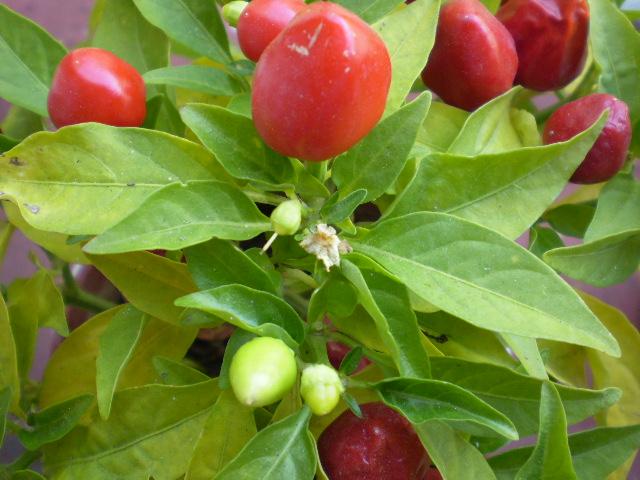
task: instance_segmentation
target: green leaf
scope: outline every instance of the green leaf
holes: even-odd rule
[[[2,447],[4,440],[6,425],[6,420],[11,404],[12,394],[10,386],[6,386],[0,390],[0,448]]]
[[[8,388],[12,394],[13,398],[12,403],[12,409],[16,409],[19,403],[20,393],[20,378],[18,370],[18,362],[16,348],[8,312],[3,295],[0,295],[0,365],[3,365],[0,369],[0,388],[3,390]]]
[[[601,71],[599,82],[599,90],[612,94],[627,103],[631,114],[632,126],[640,120],[640,92],[637,87],[640,83],[640,35],[626,16],[609,0],[589,0],[590,12],[590,41],[594,58]]]
[[[358,303],[358,298],[356,290],[350,282],[334,270],[328,277],[312,294],[309,305],[307,319],[309,323],[320,321],[325,314],[342,317],[346,317],[352,314]]]
[[[461,433],[457,432],[443,421],[430,421],[414,426],[415,430],[441,475],[446,479],[453,479],[472,478],[476,480],[492,480],[496,478],[483,455],[467,441]]]
[[[436,337],[437,347],[442,353],[448,356],[460,357],[466,360],[474,361],[487,362],[511,368],[515,367],[515,361],[507,352],[496,333],[477,327],[443,311],[431,313],[417,313],[418,321],[421,329],[432,337]]]
[[[636,271],[640,262],[640,231],[631,231],[617,234],[576,246],[553,249],[545,253],[543,257],[548,264],[555,269],[570,277],[598,287],[604,287],[621,283]]]
[[[559,235],[553,230],[549,228],[541,227],[536,225],[529,230],[529,250],[539,258],[543,258],[543,256],[547,251],[564,246],[563,242]]]
[[[287,478],[299,480],[310,480],[314,478],[317,463],[313,438],[309,432],[308,423],[311,415],[308,407],[303,407],[299,412],[267,427],[254,436],[235,458],[217,475],[216,480],[254,480],[258,478],[262,480],[279,480]]]
[[[182,307],[192,308],[204,311],[238,327],[260,336],[271,336],[282,339],[292,348],[296,348],[302,341],[305,335],[305,328],[303,322],[292,307],[279,297],[272,294],[236,284],[223,286],[205,291],[192,294],[178,299],[175,304]]]
[[[384,193],[387,188],[393,184],[403,168],[416,138],[417,133],[425,118],[431,102],[431,95],[428,91],[418,98],[383,120],[359,143],[335,160],[332,170],[332,178],[338,187],[342,198],[360,189],[364,189],[368,192],[365,201],[371,201],[376,199]]]
[[[544,338],[593,347],[613,355],[620,355],[618,343],[564,281],[534,255],[497,233],[472,223],[446,214],[421,212],[383,222],[362,237],[350,241],[355,250],[370,256],[406,284],[418,295],[439,308],[481,328],[535,338]]]
[[[373,27],[384,40],[390,55],[392,67],[392,80],[387,100],[386,110],[387,114],[394,111],[402,105],[414,82],[426,65],[429,54],[434,43],[440,4],[440,0],[417,0],[408,6],[400,8],[376,23]]]
[[[540,379],[548,379],[548,377],[545,366],[535,339],[512,334],[503,333],[502,336],[507,344],[515,354],[528,374],[532,377]]]
[[[169,37],[197,54],[222,63],[227,63],[231,60],[228,51],[229,47],[225,29],[215,2],[203,2],[199,0],[132,0],[145,18],[152,24],[164,31]]]
[[[628,174],[620,174],[607,183],[601,193],[593,219],[584,235],[584,244],[551,250],[545,254],[544,259],[554,268],[571,277],[596,286],[606,286],[622,282],[637,270],[640,260],[640,210],[637,206],[640,201],[640,183]]]
[[[147,114],[143,128],[154,130],[158,130],[173,135],[180,136],[184,134],[186,128],[176,107],[167,96],[162,93],[151,98],[147,103]]]
[[[345,375],[350,375],[355,372],[359,364],[363,357],[362,347],[356,346],[347,353],[342,360],[339,367],[339,372]]]
[[[521,87],[515,87],[502,95],[492,100],[470,114],[462,128],[448,149],[451,154],[470,156],[503,152],[524,147],[535,146],[540,144],[538,132],[534,118],[532,122],[533,136],[539,139],[533,146],[524,140],[519,130],[519,117],[514,115],[511,105],[515,96],[521,92]],[[524,135],[525,139],[532,135]]]
[[[547,221],[554,229],[564,235],[580,238],[583,237],[594,216],[595,209],[592,205],[586,204],[565,204],[552,209],[547,212],[543,215],[543,219]]]
[[[577,478],[584,480],[600,480],[606,478],[621,464],[640,448],[640,426],[637,425],[619,428],[598,428],[577,433],[569,436],[568,441]],[[533,447],[525,447],[506,452],[490,459],[489,462],[496,472],[500,480],[509,480],[513,479],[518,469],[526,460],[533,451]]]
[[[390,353],[401,375],[419,378],[429,378],[431,374],[427,352],[421,342],[421,335],[414,312],[412,310],[406,288],[396,279],[379,270],[372,262],[357,257],[352,259],[360,264],[361,270],[349,260],[342,260],[342,271],[344,275],[356,288],[360,302],[375,322],[376,328],[386,347]]]
[[[36,350],[37,334],[39,328],[46,327],[54,329],[59,335],[65,336],[69,333],[64,304],[62,297],[56,286],[53,278],[47,270],[39,270],[34,276],[28,279],[18,279],[9,286],[7,305],[16,348],[19,375],[24,381],[28,378]]]
[[[446,152],[455,139],[458,137],[459,133],[469,116],[469,113],[465,111],[438,101],[432,103],[424,123],[417,136],[417,142],[433,152]]]
[[[218,394],[214,380],[188,386],[147,385],[118,392],[114,397],[111,415],[108,420],[102,420],[94,409],[90,423],[78,427],[61,440],[45,448],[45,466],[52,474],[52,478],[58,480],[89,478],[97,480],[118,478],[131,480],[150,477],[165,479],[180,477],[186,470],[205,421]]]
[[[437,380],[402,378],[390,378],[377,383],[373,386],[386,404],[399,410],[412,424],[420,424],[433,420],[441,420],[454,427],[476,434],[491,436],[500,435],[510,439],[518,439],[518,434],[514,426],[507,417],[468,391],[456,385],[446,382]]]
[[[346,195],[342,200],[338,200],[339,196],[339,192],[336,192],[323,206],[320,213],[327,224],[336,224],[350,217],[353,213],[357,206],[364,202],[364,200],[367,196],[367,189],[358,189]]]
[[[161,68],[147,72],[143,76],[146,84],[155,85],[168,85],[192,90],[216,96],[232,96],[242,92],[242,87],[237,80],[230,76],[222,70],[208,66],[196,65],[186,65],[182,66]]]
[[[240,404],[231,390],[226,390],[221,393],[217,400],[205,425],[201,436],[198,441],[184,480],[209,480],[214,478],[242,449],[257,433],[255,421],[252,408]]]
[[[544,382],[542,388],[540,410],[540,429],[536,446],[529,458],[516,475],[516,480],[524,480],[534,478],[545,478],[562,480],[577,479],[572,463],[567,436],[567,423],[560,396],[551,382]]]
[[[9,308],[10,314],[16,314],[23,318],[28,317],[36,321],[38,328],[46,327],[54,329],[60,336],[67,336],[69,332],[62,296],[51,273],[46,270],[40,270],[30,279],[16,281],[9,288]]]
[[[413,180],[384,215],[399,216],[417,211],[435,211],[452,214],[483,225],[515,239],[532,225],[564,188],[568,179],[594,143],[604,123],[603,117],[594,126],[567,142],[539,147],[533,147],[500,153],[482,154],[474,156],[435,153],[423,159]]]
[[[239,93],[231,98],[227,106],[228,110],[234,113],[242,115],[248,118],[252,118],[252,97],[250,93]]]
[[[0,158],[0,191],[18,206],[25,220],[37,229],[69,234],[99,234],[124,218],[137,208],[149,194],[171,183],[228,178],[213,156],[202,147],[186,140],[150,130],[129,128],[118,128],[100,124],[88,123],[64,128],[54,133],[44,132],[35,134]]]
[[[95,316],[75,330],[71,334],[54,352],[50,359],[44,374],[39,397],[40,407],[44,408],[83,394],[96,394],[96,361],[99,350],[99,340],[112,318],[126,307],[120,306]],[[118,388],[125,388],[150,382],[156,379],[157,375],[151,360],[159,354],[176,360],[182,358],[193,341],[197,332],[152,318],[147,323],[136,348],[119,378]],[[111,415],[115,410],[115,403],[113,403]]]
[[[10,223],[5,221],[0,221],[0,263],[4,261],[11,239],[15,230],[14,226]]]
[[[96,385],[98,409],[101,417],[107,419],[110,413],[114,393],[115,393],[119,378],[131,357],[141,337],[147,319],[146,315],[131,306],[128,306],[114,316],[99,339],[99,350],[96,362]]]
[[[638,451],[640,447],[640,425],[636,425],[618,428],[599,428],[578,433],[569,437],[569,446],[572,453],[575,470],[578,478],[582,480],[596,480],[605,478]]]
[[[47,98],[52,77],[56,67],[66,53],[65,47],[38,25],[13,11],[6,6],[0,4],[0,97],[14,104],[21,106],[42,116],[47,116]]]
[[[539,422],[540,394],[542,381],[516,372],[511,369],[487,363],[477,363],[450,357],[431,357],[433,378],[455,384],[469,391],[508,417],[514,423],[521,438],[539,431]],[[620,390],[613,388],[597,391],[560,385],[556,385],[564,405],[569,423],[577,423],[615,404],[620,398]]]
[[[245,253],[230,242],[217,239],[213,239],[207,242],[190,247],[185,250],[189,272],[200,290],[206,290],[225,285],[238,284],[275,294],[278,292],[268,273],[264,270]]]
[[[46,480],[46,478],[40,474],[34,471],[30,470],[20,470],[12,473],[11,480]]]
[[[397,0],[376,0],[372,1],[368,0],[340,0],[335,2],[354,12],[361,18],[368,23],[373,23],[386,15],[391,11],[399,4],[402,4]]]
[[[623,173],[616,176],[605,185],[600,194],[595,214],[585,234],[585,243],[604,238],[613,234],[629,231],[635,231],[640,230],[640,212],[637,207],[640,200],[640,182],[630,174]]]
[[[623,394],[620,401],[598,417],[599,423],[608,426],[621,426],[640,423],[640,405],[637,400],[640,396],[640,333],[631,321],[619,310],[586,293],[580,292],[582,298],[593,312],[613,334],[620,344],[622,352],[621,358],[615,359],[596,351],[588,350],[587,353],[593,378],[593,384],[595,388],[616,387],[622,390]]]
[[[132,305],[142,311],[167,322],[177,324],[185,309],[174,306],[174,300],[180,297],[198,290],[191,279],[185,265],[148,252],[138,252],[128,254],[92,256],[91,261],[120,291]]]
[[[37,450],[46,444],[58,441],[70,432],[79,422],[81,418],[94,402],[94,397],[91,395],[82,395],[60,403],[38,412],[30,416],[29,421],[31,428],[28,430],[21,430],[18,435],[19,439],[26,448],[30,450]]]
[[[9,202],[5,202],[2,206],[8,219],[14,226],[18,228],[23,235],[46,250],[51,252],[64,261],[71,263],[89,264],[89,261],[82,251],[82,246],[79,244],[70,245],[68,242],[69,236],[53,232],[49,232],[36,229],[26,222],[22,216],[17,206]]]
[[[218,106],[199,104],[189,104],[180,111],[184,121],[193,131],[208,149],[213,152],[224,167],[233,177],[254,182],[268,187],[277,189],[283,186],[291,186],[294,181],[294,170],[291,162],[288,158],[278,154],[265,145],[259,136],[251,119]]]
[[[167,66],[170,60],[169,41],[163,32],[149,23],[139,12],[132,0],[105,1],[102,9],[100,19],[91,42],[91,46],[105,49],[110,51],[133,66],[141,73]]]
[[[0,153],[6,152],[7,151],[16,146],[19,142],[19,141],[12,138],[7,137],[6,135],[0,134]]]
[[[4,134],[10,138],[16,140],[16,144],[23,140],[32,134],[44,130],[44,125],[43,118],[38,114],[13,104],[9,109],[0,127]]]
[[[157,249],[176,250],[203,242],[213,237],[235,240],[246,240],[272,228],[270,222],[241,190],[229,184],[215,181],[168,185],[149,196],[134,212],[84,246],[84,251],[94,254],[108,254]]]
[[[178,361],[161,356],[156,356],[151,360],[159,378],[163,384],[179,386],[184,385],[189,385],[206,381],[210,379],[208,375],[185,364],[184,362]]]

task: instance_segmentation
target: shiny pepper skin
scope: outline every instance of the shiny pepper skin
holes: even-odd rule
[[[513,39],[506,29],[479,0],[450,0],[441,9],[435,43],[422,76],[424,83],[448,104],[467,110],[473,110],[510,89],[513,85],[518,65],[518,60]]]
[[[140,127],[146,118],[146,93],[144,81],[138,71],[132,66],[109,51],[97,48],[81,48],[71,52],[64,57],[55,72],[48,98],[48,111],[53,124],[58,128],[69,125],[87,122],[96,122],[114,126]]]
[[[632,132],[629,110],[626,103],[609,94],[591,94],[562,106],[553,113],[546,124],[543,135],[544,143],[549,144],[565,141],[585,130],[593,124],[606,109],[610,110],[609,118],[598,138],[582,163],[571,177],[571,182],[585,184],[603,182],[614,176],[622,167],[626,158],[631,140]]]
[[[258,62],[254,78],[252,102],[253,119],[258,132],[270,147],[284,155],[312,161],[322,161],[343,153],[365,136],[375,125],[383,113],[391,79],[391,64],[387,48],[375,31],[357,16],[338,5],[328,2],[316,2],[300,12],[289,25],[266,49]]]
[[[237,29],[239,45],[244,55],[256,63],[265,49],[289,23],[297,13],[307,5],[301,0],[252,0],[243,11],[238,21]]]
[[[430,467],[430,460],[417,435],[407,420],[396,411],[379,402],[360,405],[364,419],[357,418],[350,410],[345,411],[324,430],[318,441],[318,450],[322,466],[330,480],[406,480],[410,479],[421,480],[440,478],[436,470]]]
[[[535,91],[542,91],[559,89],[567,85],[579,75],[583,68],[586,58],[589,27],[589,9],[587,0],[509,0],[498,10],[497,17],[505,26],[514,38],[519,60],[519,65],[515,82]]]

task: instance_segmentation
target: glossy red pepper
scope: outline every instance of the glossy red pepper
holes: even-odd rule
[[[346,345],[342,343],[333,341],[329,341],[327,344],[327,351],[329,360],[331,364],[335,369],[339,369],[340,366],[345,356],[349,353],[351,349]],[[362,357],[355,370],[353,373],[357,373],[367,367],[371,362],[368,358]]]
[[[625,161],[631,140],[632,132],[629,110],[626,103],[609,94],[591,94],[562,106],[552,114],[545,126],[543,137],[545,145],[565,141],[585,130],[594,123],[606,109],[610,110],[609,118],[600,135],[582,163],[571,177],[571,182],[585,184],[596,183],[608,180],[616,174],[622,167]]]
[[[71,52],[64,57],[55,72],[48,98],[48,111],[53,124],[59,128],[64,126],[86,122],[97,122],[115,126],[124,126],[137,127],[143,125],[146,114],[146,93],[144,81],[138,71],[132,66],[109,51],[96,48],[81,48]]]
[[[242,12],[238,21],[238,42],[242,51],[248,59],[257,62],[265,48],[282,32],[296,14],[307,5],[301,0],[252,0]]]
[[[466,110],[473,110],[512,87],[518,64],[517,55],[512,37],[506,29],[479,0],[451,0],[442,7],[435,42],[426,67],[422,74],[423,82],[447,103]]]
[[[356,417],[350,410],[346,410],[324,430],[318,441],[318,450],[322,466],[330,480],[397,480],[437,478],[432,476],[427,476],[430,472],[430,460],[417,435],[408,421],[396,411],[379,402],[361,404],[363,419]]]
[[[238,39],[240,47],[245,56],[256,63],[264,50],[290,22],[294,16],[306,6],[303,0],[252,0],[242,12],[239,18],[237,27]]]
[[[252,102],[253,117],[257,130],[268,145],[281,154],[306,160],[323,161],[344,152],[366,135],[375,125],[383,113],[391,79],[391,64],[387,48],[375,31],[357,16],[340,6],[329,2],[318,2],[311,5],[297,15],[289,25],[266,49],[258,62],[254,78]]]
[[[537,91],[555,90],[567,85],[578,76],[583,69],[586,57],[589,26],[589,9],[587,0],[509,0],[498,10],[497,17],[506,27],[514,38],[519,60],[516,83]]]

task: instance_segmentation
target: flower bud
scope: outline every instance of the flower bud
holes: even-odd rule
[[[236,27],[239,19],[244,9],[248,6],[248,2],[240,0],[234,0],[224,5],[222,11],[223,17],[231,27]]]
[[[302,375],[300,392],[305,402],[310,408],[313,413],[317,415],[323,415],[327,414],[333,410],[339,402],[340,396],[344,391],[344,387],[336,370],[328,366],[321,364],[315,364],[305,368]]]
[[[238,349],[232,360],[229,373],[231,386],[237,398],[242,404],[254,407],[265,406],[280,400],[294,385],[297,375],[297,367],[294,352],[281,340],[269,337],[258,337],[248,342]]]
[[[271,221],[274,231],[279,235],[292,235],[296,233],[300,227],[302,219],[302,206],[298,200],[287,200],[279,205],[271,214]]]

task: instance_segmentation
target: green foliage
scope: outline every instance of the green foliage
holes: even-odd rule
[[[0,86],[0,96],[19,106],[43,116],[47,116],[47,109],[46,105],[49,88],[55,69],[62,58],[66,53],[66,49],[56,40],[36,24],[14,12],[4,5],[0,5]]]
[[[140,13],[132,0],[119,0],[117,1],[105,1],[100,12],[100,17],[91,42],[91,46],[109,50],[135,67],[138,71],[142,73],[168,66],[170,52],[168,39],[164,32],[150,24]]]
[[[19,441],[27,452],[14,464],[0,465],[0,478],[43,479],[31,465],[40,455],[46,479],[326,479],[316,442],[323,429],[348,408],[358,415],[363,402],[382,401],[408,420],[444,479],[626,479],[640,442],[640,333],[621,311],[568,285],[558,273],[599,287],[625,282],[640,266],[640,184],[633,169],[640,143],[640,35],[630,23],[638,15],[620,9],[620,1],[590,0],[590,54],[583,73],[573,85],[555,93],[561,105],[594,90],[611,93],[629,104],[633,125],[632,150],[622,171],[605,184],[585,186],[556,201],[602,131],[607,112],[585,131],[562,143],[542,146],[540,132],[552,109],[538,111],[533,93],[517,86],[469,113],[443,103],[417,81],[434,44],[441,0],[337,0],[369,23],[386,44],[394,72],[383,118],[354,147],[323,163],[305,162],[276,153],[263,141],[253,123],[251,85],[256,68],[229,39],[216,2],[196,0],[97,0],[85,45],[109,49],[141,72],[147,88],[147,116],[143,128],[121,128],[88,122],[51,131],[46,101],[53,72],[67,50],[40,26],[0,5],[0,96],[12,104],[0,133],[0,199],[7,218],[0,219],[0,260],[11,261],[10,241],[23,234],[47,253],[31,256],[36,273],[0,286],[0,442]],[[242,405],[231,387],[230,366],[239,348],[257,337],[277,337],[289,347],[292,383],[277,403],[257,408]],[[102,273],[120,294],[107,300],[74,278],[75,264],[86,264]],[[47,361],[42,379],[31,378],[39,331],[52,328],[60,342]],[[245,373],[269,372],[268,350],[247,365]],[[301,389],[301,371],[327,371],[331,359],[339,378],[308,375]],[[68,323],[79,307],[96,314],[80,325]],[[347,356],[336,359],[326,351],[328,341],[343,344]],[[569,427],[593,418],[598,427],[568,435]],[[277,217],[292,204],[296,214],[283,231]],[[535,445],[513,448],[514,439],[535,436]],[[314,415],[300,393],[321,414],[339,399],[337,406],[324,416]],[[274,216],[281,235],[267,243]],[[528,250],[514,241],[529,231]],[[501,2],[482,0],[493,13]],[[334,399],[323,397],[331,385]]]

